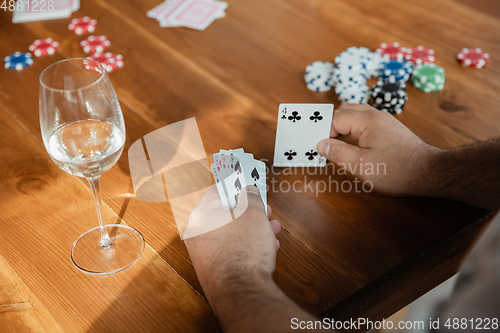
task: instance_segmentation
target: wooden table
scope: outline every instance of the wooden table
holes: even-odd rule
[[[382,42],[398,41],[407,46],[425,45],[436,50],[437,61],[446,71],[446,86],[442,92],[426,94],[409,87],[409,101],[403,113],[396,117],[427,142],[444,148],[499,136],[500,81],[500,3],[494,0],[381,0],[377,1],[257,0],[229,0],[227,15],[203,32],[182,28],[162,29],[144,14],[160,2],[156,0],[87,0],[73,17],[90,16],[99,21],[95,34],[104,34],[112,41],[110,51],[124,55],[126,66],[110,75],[121,102],[127,126],[127,146],[117,165],[103,176],[102,185],[107,223],[125,223],[139,229],[148,242],[143,257],[132,267],[120,273],[101,278],[79,272],[70,262],[69,251],[74,239],[97,224],[92,196],[85,181],[64,173],[50,160],[41,141],[38,117],[38,78],[43,68],[63,58],[85,56],[78,43],[84,38],[68,31],[68,19],[12,25],[10,13],[0,11],[0,57],[26,49],[35,38],[54,37],[61,45],[56,55],[35,59],[34,65],[19,72],[0,69],[0,331],[5,332],[161,332],[214,331],[221,330],[203,295],[184,244],[179,238],[169,204],[141,202],[134,197],[128,168],[127,147],[152,130],[191,117],[196,117],[208,155],[222,148],[243,148],[260,159],[272,161],[278,106],[281,102],[338,103],[334,92],[315,93],[306,89],[302,77],[305,66],[315,60],[331,60],[348,46],[359,45],[374,49]],[[282,223],[275,281],[293,300],[316,315],[339,319],[359,316],[377,320],[390,315],[455,273],[463,256],[485,221],[486,211],[447,200],[420,198],[390,198],[374,193],[289,193],[269,192],[268,197],[275,216]],[[461,68],[454,58],[462,47],[481,47],[491,54],[491,63],[482,70]],[[269,175],[269,181],[303,181],[303,176]],[[336,174],[331,178],[340,182],[352,178]],[[307,180],[321,181],[326,176],[316,175]]]

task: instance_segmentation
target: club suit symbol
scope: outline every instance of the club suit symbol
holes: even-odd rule
[[[285,156],[287,156],[287,160],[293,160],[294,156],[295,156],[298,154],[292,150],[288,150],[290,151],[284,153]]]
[[[309,160],[313,160],[315,156],[319,155],[317,154],[319,153],[313,150],[310,150],[310,152],[306,152],[305,154],[308,158]]]
[[[310,120],[315,121],[313,122],[318,122],[318,119],[320,122],[323,118],[323,116],[321,116],[319,111],[315,111],[311,117],[310,115]]]
[[[297,111],[293,111],[292,113],[293,114],[289,116],[288,119],[293,122],[299,121],[301,119],[301,115],[300,117]]]

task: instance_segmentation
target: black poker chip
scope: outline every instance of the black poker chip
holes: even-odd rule
[[[372,92],[371,96],[373,100],[373,106],[378,109],[384,111],[388,112],[392,114],[397,114],[401,113],[408,98],[406,91],[406,87],[405,83],[400,81],[396,81],[392,78],[384,80],[379,80],[372,88]]]

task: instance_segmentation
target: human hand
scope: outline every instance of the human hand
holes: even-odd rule
[[[275,268],[276,252],[279,248],[279,243],[275,236],[281,231],[280,223],[276,220],[268,220],[272,213],[269,205],[267,217],[258,191],[254,186],[249,186],[240,192],[239,203],[248,202],[244,212],[239,212],[237,207],[234,214],[239,217],[233,221],[219,228],[192,238],[184,239],[197,275],[205,293],[216,313],[217,309],[217,299],[223,296],[232,283],[252,283],[256,280],[269,279],[270,281]],[[222,206],[216,187],[211,187],[204,195],[199,204],[192,212],[189,219],[189,224],[211,223],[220,218],[221,211],[228,209]]]
[[[352,170],[354,175],[363,181],[372,181],[375,190],[388,195],[426,195],[429,190],[428,185],[423,179],[434,156],[439,153],[440,149],[426,144],[392,115],[378,110],[366,104],[357,105],[343,104],[334,114],[330,138],[318,142],[317,149],[320,154],[341,167],[346,166],[348,171]],[[358,147],[335,138],[340,135],[349,135],[358,142]],[[368,171],[371,165],[373,173]]]

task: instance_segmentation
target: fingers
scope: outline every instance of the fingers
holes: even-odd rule
[[[276,245],[276,250],[277,252],[280,248],[280,243],[278,239],[275,240],[276,242],[275,241]]]
[[[270,223],[272,229],[275,236],[281,231],[281,225],[279,221],[275,220],[271,220]]]
[[[332,123],[332,126],[338,134],[347,135],[351,135],[354,139],[359,140],[360,138],[369,126],[374,126],[380,118],[384,118],[388,115],[366,104],[354,105],[344,103],[334,115]]]
[[[326,139],[319,142],[317,146],[317,151],[323,156],[329,160],[337,164],[341,163],[348,164],[354,164],[358,162],[362,152],[361,148],[354,146],[344,142],[337,139]]]

